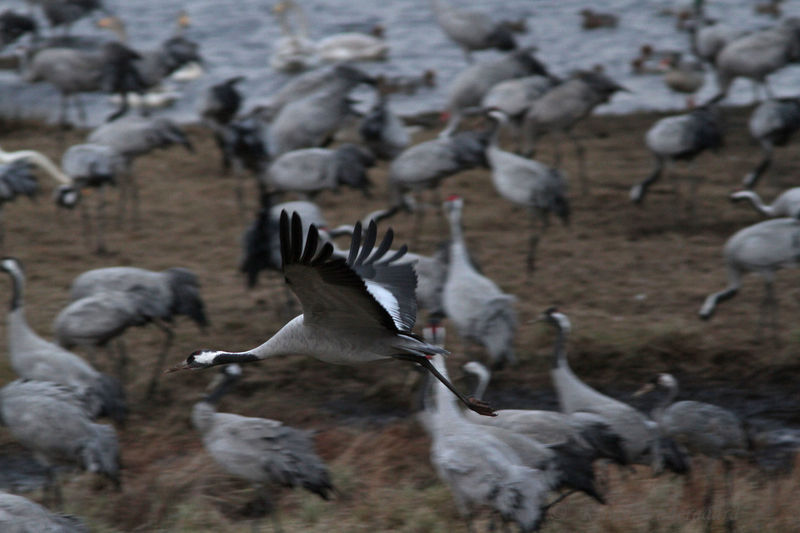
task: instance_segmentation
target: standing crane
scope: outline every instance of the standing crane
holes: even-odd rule
[[[389,96],[393,90],[384,82],[378,84],[378,98],[373,107],[363,118],[359,126],[359,135],[367,147],[376,157],[390,161],[398,155],[410,145],[411,141],[409,134],[402,119],[393,112],[390,107]]]
[[[333,489],[327,467],[315,451],[310,432],[289,427],[276,420],[243,416],[231,413],[218,412],[216,407],[220,399],[241,377],[242,369],[237,363],[221,367],[220,373],[212,382],[210,392],[193,407],[191,417],[193,425],[202,436],[204,447],[218,465],[231,475],[247,480],[257,486],[259,500],[265,509],[273,509],[270,498],[276,486],[293,488],[301,487],[328,500]],[[281,530],[277,513],[273,510],[276,532]]]
[[[428,405],[420,415],[421,422],[432,439],[430,455],[430,460],[440,479],[449,487],[460,515],[466,520],[469,531],[475,531],[471,523],[478,507],[487,506],[499,513],[504,522],[513,521],[524,532],[537,531],[544,517],[546,499],[550,486],[543,472],[525,465],[523,459],[505,442],[464,419],[463,415],[442,385],[436,384],[433,405]],[[434,355],[431,362],[441,375],[446,375],[446,369],[442,355]]]
[[[728,281],[726,288],[710,295],[706,298],[699,312],[700,319],[707,320],[711,318],[718,304],[734,297],[740,288],[742,275],[749,272],[757,273],[763,278],[765,286],[764,295],[760,308],[757,333],[759,337],[763,328],[767,324],[777,335],[777,302],[774,292],[774,280],[777,269],[797,267],[800,254],[800,222],[795,218],[779,218],[760,222],[740,230],[728,239],[724,248],[723,255]]]
[[[518,47],[509,25],[499,21],[495,21],[488,15],[481,12],[464,10],[453,6],[442,0],[430,0],[436,21],[448,37],[454,41],[463,51],[468,63],[472,63],[473,59],[471,53],[478,50],[495,49],[502,51],[514,50]]]
[[[0,529],[6,533],[24,533],[47,532],[70,533],[89,533],[89,530],[82,521],[73,516],[53,513],[41,505],[21,496],[0,490]]]
[[[236,86],[245,80],[245,76],[236,76],[214,85],[207,90],[199,111],[202,122],[211,129],[222,154],[222,168],[227,171],[231,167],[232,158],[227,149],[225,139],[225,129],[233,121],[240,109],[244,98]]]
[[[747,174],[743,180],[743,185],[748,188],[753,188],[766,170],[770,167],[775,146],[785,146],[800,127],[800,98],[785,98],[783,99],[768,99],[757,106],[751,114],[748,124],[750,134],[761,146],[763,155],[762,159],[753,171]]]
[[[96,338],[99,342],[112,333],[122,334],[110,325],[116,322],[110,320],[111,316],[102,319],[100,309],[109,306],[127,306],[125,310],[116,310],[128,320],[118,320],[115,324],[140,325],[146,322],[156,325],[165,335],[162,347],[158,354],[151,379],[148,385],[148,398],[155,393],[165,359],[174,338],[172,325],[176,316],[187,316],[203,331],[208,323],[205,311],[205,306],[200,294],[200,283],[195,273],[184,267],[174,267],[158,272],[136,267],[124,267],[120,266],[95,269],[84,272],[74,279],[69,293],[74,306],[64,320],[62,333],[68,338],[77,332],[86,331],[92,325],[70,319],[67,325],[69,314],[79,317],[86,312],[97,318],[99,330],[93,333],[106,332]],[[123,298],[118,296],[109,301],[103,295],[111,292],[126,292],[128,297]],[[123,346],[119,354],[121,367],[127,362]],[[71,341],[91,342],[91,337],[82,340],[79,335]]]
[[[493,110],[488,113],[498,124],[487,150],[487,159],[492,170],[492,181],[498,194],[512,203],[526,207],[531,213],[531,233],[527,258],[528,274],[533,270],[536,250],[540,237],[536,227],[537,217],[543,229],[548,226],[551,212],[560,218],[565,225],[569,223],[570,205],[566,196],[567,182],[562,173],[557,169],[501,149],[499,142],[501,125],[508,123],[508,116],[500,110]]]
[[[85,404],[87,410],[93,418],[105,414],[120,424],[124,421],[127,409],[122,388],[117,380],[96,370],[83,359],[59,346],[40,337],[31,329],[26,320],[23,299],[24,295],[25,277],[20,262],[13,258],[6,258],[0,261],[0,269],[9,274],[13,285],[11,305],[6,324],[8,339],[8,355],[12,368],[21,378],[35,380],[50,381],[69,387]]]
[[[134,223],[139,224],[139,195],[138,186],[132,169],[135,159],[158,149],[164,149],[176,144],[182,145],[190,152],[194,152],[194,147],[182,129],[173,121],[164,117],[151,118],[141,117],[131,117],[104,124],[93,130],[87,138],[88,142],[110,147],[123,158],[125,170],[120,176],[120,203],[119,216],[121,221],[129,203],[132,210]]]
[[[194,352],[184,362],[169,370],[196,369],[237,362],[253,362],[277,356],[295,354],[309,355],[326,362],[340,364],[357,364],[375,360],[393,358],[417,363],[438,378],[471,409],[489,415],[493,412],[489,406],[472,398],[467,398],[434,368],[428,358],[429,354],[444,353],[442,349],[422,341],[411,332],[416,318],[415,279],[412,265],[395,263],[407,251],[405,246],[390,256],[385,258],[393,239],[393,231],[389,229],[376,249],[377,225],[371,222],[362,240],[361,223],[356,224],[347,259],[332,257],[334,247],[328,242],[318,250],[319,232],[312,224],[303,244],[303,224],[299,215],[282,212],[280,221],[281,251],[285,280],[303,305],[304,313],[294,318],[263,344],[245,352],[202,350]]]
[[[641,395],[657,388],[667,391],[651,415],[658,425],[659,431],[668,436],[692,455],[703,455],[720,461],[723,465],[725,486],[725,508],[726,531],[734,531],[734,526],[731,499],[733,489],[732,466],[731,458],[748,456],[750,445],[748,436],[742,420],[731,411],[709,403],[687,400],[675,402],[679,389],[677,380],[671,374],[661,373],[634,394]],[[712,471],[707,471],[708,488],[705,503],[704,515],[707,522],[707,529],[711,530],[713,494]]]
[[[482,345],[488,352],[492,367],[496,369],[502,368],[505,364],[515,362],[513,343],[517,327],[517,320],[513,305],[516,299],[513,295],[505,293],[491,280],[477,271],[470,261],[461,223],[463,204],[463,200],[456,196],[452,196],[443,204],[450,224],[451,234],[448,269],[442,297],[445,314],[455,324],[462,339]]]
[[[723,144],[723,134],[717,111],[714,107],[701,107],[688,113],[659,119],[646,133],[645,142],[655,159],[654,169],[643,181],[633,186],[630,191],[630,200],[637,204],[642,202],[650,186],[659,179],[666,164],[670,165],[676,160],[691,160],[707,149],[717,149]],[[689,201],[692,202],[698,178],[693,178]]]
[[[788,217],[797,218],[800,213],[800,187],[793,187],[783,192],[768,205],[763,203],[759,195],[753,191],[745,190],[735,191],[730,195],[730,199],[735,202],[744,200],[748,201],[757,212],[766,217],[772,218],[777,217]]]
[[[111,425],[93,423],[81,400],[70,390],[59,384],[48,381],[26,380],[16,380],[0,389],[0,419],[17,441],[32,451],[36,459],[48,468],[48,488],[52,491],[54,502],[60,506],[62,500],[54,466],[63,463],[76,465],[85,471],[104,475],[119,489],[119,447],[115,430]]]

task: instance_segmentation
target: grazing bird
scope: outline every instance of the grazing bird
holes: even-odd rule
[[[522,78],[534,75],[549,77],[547,69],[532,53],[536,50],[532,47],[522,49],[506,54],[499,58],[482,62],[469,66],[458,74],[452,81],[447,91],[447,112],[449,119],[444,129],[440,132],[439,137],[449,137],[456,131],[464,115],[482,113],[482,100],[496,84],[512,79]]]
[[[489,15],[480,12],[464,10],[453,6],[442,0],[431,0],[431,5],[436,21],[448,37],[454,41],[463,51],[468,63],[472,63],[473,59],[471,53],[478,50],[496,49],[502,51],[513,50],[517,48],[517,43],[510,28],[505,23],[493,20]]]
[[[644,415],[630,405],[600,393],[583,382],[573,373],[568,364],[565,346],[567,336],[571,329],[570,321],[566,316],[551,307],[545,311],[540,319],[555,327],[556,335],[553,360],[550,373],[558,398],[561,411],[567,414],[586,413],[602,417],[613,432],[621,437],[627,463],[651,465],[655,471],[660,471],[663,465],[657,432]]]
[[[463,171],[480,166],[487,167],[486,149],[493,130],[485,131],[464,131],[448,137],[434,139],[413,145],[406,149],[391,162],[389,168],[389,180],[390,202],[392,206],[414,206],[415,216],[414,238],[417,239],[421,231],[425,208],[406,195],[410,192],[420,193],[424,190],[430,190],[434,193],[433,205],[437,210],[442,205],[441,201],[440,184],[443,179]]]
[[[716,149],[723,145],[723,133],[717,111],[714,107],[701,107],[687,113],[660,119],[646,132],[645,143],[655,158],[654,170],[641,182],[630,189],[630,200],[638,204],[642,202],[650,186],[659,179],[666,163],[671,164],[676,160],[691,160],[707,149]],[[689,200],[691,203],[697,179],[693,179],[692,184],[693,189]]]
[[[730,199],[735,202],[743,200],[747,200],[757,212],[766,217],[772,218],[779,217],[788,217],[797,218],[800,214],[800,187],[793,187],[783,192],[769,205],[764,204],[758,194],[753,191],[746,190],[736,191],[730,195]]]
[[[4,245],[5,236],[4,225],[2,221],[2,209],[5,204],[14,200],[19,196],[25,196],[32,198],[38,194],[39,188],[36,178],[31,172],[33,166],[27,161],[23,159],[10,162],[6,164],[0,163],[0,246]]]
[[[709,403],[687,400],[674,402],[678,395],[678,382],[671,374],[661,373],[634,394],[642,395],[656,388],[664,389],[666,393],[653,411],[652,416],[657,423],[660,432],[671,438],[691,455],[700,455],[719,460],[723,465],[725,489],[725,509],[726,531],[734,531],[734,526],[731,499],[733,489],[732,466],[732,458],[749,456],[750,443],[743,421],[735,414],[729,410]],[[712,509],[713,493],[712,473],[709,469],[705,478],[709,480],[705,504],[704,514],[709,530],[713,519]]]
[[[585,167],[585,150],[572,132],[575,125],[591,113],[595,107],[608,101],[616,92],[628,90],[603,73],[594,71],[577,71],[572,77],[556,85],[533,102],[526,113],[523,126],[524,140],[524,152],[531,156],[538,138],[547,132],[559,133],[567,136],[574,144],[579,165],[579,175],[584,192],[588,191]],[[560,166],[561,155],[557,139],[553,137],[555,149],[555,167]]]
[[[228,149],[228,144],[225,139],[226,127],[233,121],[240,109],[244,98],[236,86],[245,80],[245,76],[236,76],[214,85],[207,90],[199,111],[202,122],[212,130],[217,144],[222,154],[222,168],[226,171],[230,169],[233,159]]]
[[[492,182],[498,194],[510,202],[528,208],[531,213],[531,233],[527,261],[528,273],[533,270],[537,245],[539,241],[539,234],[536,228],[537,217],[543,229],[549,225],[549,214],[552,213],[559,217],[565,225],[569,223],[570,206],[566,195],[568,182],[558,169],[501,149],[499,142],[501,125],[508,123],[508,116],[500,110],[492,110],[489,114],[498,124],[486,153],[487,159],[492,170]]]
[[[36,21],[32,17],[15,12],[7,9],[0,13],[0,49],[15,42],[25,34],[30,33],[35,36],[37,35],[37,26]]]
[[[96,302],[109,292],[122,292],[129,293],[131,299],[128,303],[137,304],[130,313],[141,318],[146,317],[165,334],[164,342],[158,356],[151,380],[148,386],[148,397],[155,393],[157,381],[162,372],[163,362],[174,338],[173,323],[177,316],[187,316],[203,331],[208,324],[204,303],[200,294],[200,283],[195,273],[184,267],[174,267],[158,272],[141,268],[120,266],[94,269],[84,272],[73,280],[70,291],[70,297],[73,302]],[[96,296],[94,300],[86,300]]]
[[[119,216],[121,221],[127,208],[132,210],[134,223],[138,224],[140,219],[139,208],[139,189],[132,168],[136,159],[157,149],[165,149],[175,145],[182,145],[190,152],[194,152],[194,147],[182,128],[173,121],[164,117],[151,118],[141,117],[130,117],[106,123],[94,129],[88,136],[88,142],[110,147],[123,158],[126,171],[120,174],[120,205]]]
[[[15,373],[23,379],[51,381],[69,388],[85,405],[87,411],[92,418],[105,415],[120,423],[124,421],[127,409],[123,391],[118,381],[111,377],[96,370],[83,359],[59,346],[43,339],[30,328],[25,317],[24,298],[25,277],[20,262],[13,258],[0,259],[0,269],[9,274],[13,285],[11,305],[6,324],[8,339],[8,358]]]
[[[323,190],[338,190],[338,186],[345,185],[362,191],[368,197],[370,182],[366,170],[374,165],[375,159],[369,151],[355,144],[345,143],[334,149],[316,148],[298,149],[283,153],[271,163],[265,173],[259,177],[261,191],[280,192],[296,192],[311,199]]]
[[[711,101],[719,101],[725,97],[732,82],[738,77],[746,77],[763,86],[769,98],[773,97],[767,82],[767,76],[794,61],[800,60],[800,17],[790,17],[783,20],[774,27],[744,35],[728,43],[716,56],[715,67],[717,76],[718,92]]]
[[[410,145],[411,139],[402,119],[395,114],[390,108],[389,101],[389,89],[383,84],[379,84],[379,96],[373,108],[363,117],[359,126],[359,135],[368,149],[378,158],[391,161]]]
[[[753,188],[763,174],[771,165],[774,146],[785,146],[794,134],[800,129],[800,98],[787,98],[783,99],[768,99],[755,108],[751,115],[748,123],[750,134],[761,146],[763,154],[762,159],[753,171],[747,174],[743,180],[743,185],[748,188]]]
[[[529,436],[546,445],[562,445],[573,443],[590,453],[592,459],[607,458],[621,465],[627,464],[620,436],[614,433],[608,424],[602,417],[585,413],[566,414],[558,411],[526,409],[498,409],[495,417],[472,416],[471,412],[464,412],[467,419],[475,423],[499,427]],[[482,399],[491,377],[491,371],[478,361],[471,361],[462,366],[463,372],[476,376],[478,380],[474,394],[476,398]]]
[[[105,190],[108,185],[117,185],[119,177],[123,175],[128,168],[124,157],[111,147],[98,144],[78,144],[70,147],[62,157],[61,165],[63,170],[69,177],[71,183],[59,186],[56,192],[57,204],[70,207],[80,203],[83,223],[83,230],[85,241],[89,244],[92,231],[91,219],[85,202],[80,202],[82,190],[88,188],[97,189],[95,227],[94,231],[96,243],[95,252],[100,255],[107,253],[104,234],[105,222]]]
[[[22,379],[14,381],[0,389],[0,419],[17,441],[33,452],[35,458],[47,467],[49,488],[53,491],[53,498],[58,506],[61,502],[61,495],[53,466],[64,463],[78,466],[85,471],[100,474],[108,478],[118,489],[120,485],[119,468],[119,447],[115,430],[111,425],[93,423],[81,400],[69,389],[55,382]]]
[[[416,318],[415,279],[411,265],[394,263],[406,252],[405,246],[389,257],[385,257],[394,236],[390,229],[376,249],[377,225],[371,222],[362,240],[361,225],[357,222],[347,259],[332,257],[333,246],[327,243],[318,250],[319,236],[317,228],[311,225],[303,246],[303,222],[296,212],[291,217],[283,211],[280,222],[281,250],[285,280],[303,305],[304,313],[294,318],[266,342],[249,351],[235,353],[215,350],[194,351],[185,362],[169,370],[194,369],[236,362],[252,362],[276,356],[295,354],[309,355],[326,362],[341,364],[354,364],[383,359],[392,358],[418,363],[447,385],[470,409],[489,415],[493,410],[486,404],[464,396],[431,365],[428,355],[445,352],[440,348],[426,343],[410,332]]]
[[[589,30],[601,28],[613,28],[617,26],[619,21],[618,16],[610,13],[605,13],[597,12],[586,7],[579,12],[582,18],[581,25],[583,29]]]
[[[0,529],[6,533],[34,533],[38,532],[69,533],[89,533],[88,527],[79,519],[73,516],[53,513],[41,505],[21,496],[0,490]]]
[[[73,178],[67,175],[52,162],[48,157],[41,153],[31,150],[21,150],[13,152],[7,152],[0,148],[0,164],[7,165],[13,164],[16,162],[26,162],[32,166],[42,170],[56,181],[59,185],[56,194],[56,203],[62,207],[72,208],[76,205],[80,198],[79,191],[79,186],[74,182]]]
[[[455,324],[461,338],[484,347],[488,353],[492,368],[497,370],[506,364],[515,362],[513,343],[517,327],[517,318],[512,304],[517,300],[513,295],[504,293],[493,281],[480,273],[472,266],[467,249],[461,220],[462,216],[463,200],[457,196],[451,196],[444,204],[450,226],[451,233],[448,268],[442,296],[445,314]]]
[[[428,405],[419,416],[422,423],[431,438],[430,460],[440,479],[449,487],[459,514],[466,520],[469,531],[474,531],[472,522],[478,508],[488,507],[499,513],[504,522],[512,521],[524,532],[537,531],[544,517],[546,497],[551,487],[544,472],[526,465],[517,452],[507,443],[467,420],[441,385],[435,385],[434,405]],[[445,375],[446,369],[443,358],[436,354],[431,361],[440,374]]]
[[[765,287],[764,296],[760,308],[757,332],[759,336],[763,327],[768,324],[776,335],[777,329],[777,302],[773,288],[776,271],[783,268],[797,268],[800,255],[800,221],[794,218],[779,218],[760,222],[742,229],[729,238],[725,245],[723,255],[728,281],[725,289],[710,295],[706,298],[699,312],[700,318],[706,320],[712,317],[718,304],[735,297],[740,287],[742,275],[751,272],[759,274],[764,280]]]
[[[332,76],[324,76],[321,81],[314,77],[311,81],[316,82],[316,87],[309,90],[308,94],[293,99],[281,107],[275,116],[269,128],[267,138],[267,150],[272,157],[277,157],[287,152],[302,148],[323,146],[328,143],[347,117],[353,114],[352,102],[348,96],[351,90],[360,84],[374,85],[377,80],[351,65],[343,64],[335,66]]]
[[[315,451],[310,432],[289,427],[279,421],[265,418],[248,417],[230,413],[217,412],[217,404],[222,397],[241,377],[241,367],[235,363],[221,368],[219,376],[211,384],[212,390],[200,401],[195,404],[191,414],[192,424],[202,436],[204,447],[219,466],[231,475],[247,480],[257,486],[259,503],[268,511],[273,509],[270,499],[277,486],[292,488],[301,487],[328,500],[333,489],[327,467]],[[273,514],[276,522],[276,530],[280,530],[277,514]]]
[[[73,99],[77,107],[80,120],[85,125],[87,121],[85,111],[79,97],[80,93],[101,91],[109,93],[118,93],[123,96],[123,105],[109,117],[116,118],[127,110],[125,97],[131,84],[139,84],[140,75],[133,62],[140,57],[139,53],[114,40],[103,44],[99,50],[81,50],[59,47],[47,48],[37,51],[30,61],[27,53],[22,53],[20,67],[23,79],[28,82],[42,81],[52,84],[61,93],[59,123],[63,126],[67,126],[68,102]]]

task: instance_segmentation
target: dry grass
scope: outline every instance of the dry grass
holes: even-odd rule
[[[735,392],[737,410],[745,412],[749,401],[771,399],[783,409],[797,408],[797,272],[783,272],[776,283],[781,299],[782,343],[778,346],[754,340],[756,314],[762,291],[759,280],[748,278],[738,298],[723,305],[711,323],[698,322],[697,311],[705,295],[725,285],[720,256],[724,240],[739,228],[759,220],[749,208],[731,205],[725,198],[760,155],[745,135],[747,110],[726,110],[730,135],[722,153],[701,155],[693,171],[704,175],[695,219],[688,221],[667,180],[657,184],[641,209],[628,204],[627,188],[650,170],[650,160],[641,137],[657,115],[591,118],[579,131],[586,143],[593,192],[587,196],[573,194],[573,222],[568,230],[554,225],[540,242],[538,269],[529,281],[524,274],[527,219],[496,196],[485,170],[470,171],[445,182],[445,192],[457,191],[466,198],[465,223],[470,246],[486,273],[519,298],[518,367],[497,374],[490,398],[499,407],[553,406],[547,369],[551,338],[546,328],[529,323],[545,308],[556,303],[570,316],[576,329],[570,347],[573,368],[596,387],[626,399],[639,382],[664,369],[678,374],[690,396],[702,394],[712,402],[717,388]],[[236,271],[240,235],[247,221],[237,213],[232,180],[219,178],[217,151],[205,130],[189,128],[199,153],[193,155],[178,149],[153,154],[138,163],[144,219],[139,230],[110,228],[107,242],[116,255],[101,258],[86,252],[77,213],[57,212],[46,191],[37,202],[19,201],[5,207],[6,254],[21,258],[28,274],[27,311],[30,325],[49,338],[52,320],[68,300],[67,287],[77,274],[91,268],[121,264],[159,269],[182,264],[199,274],[212,326],[204,336],[186,321],[179,321],[171,364],[200,347],[244,349],[258,344],[283,323],[284,290],[277,276],[267,275],[257,290],[248,293]],[[249,367],[241,387],[222,402],[221,410],[280,419],[293,426],[315,429],[319,452],[329,463],[339,492],[331,503],[300,492],[282,495],[278,506],[286,531],[384,531],[439,532],[462,528],[447,491],[437,480],[428,462],[428,439],[411,416],[414,394],[406,384],[409,368],[396,361],[356,368],[337,367],[304,358],[287,358]],[[248,486],[221,473],[205,453],[187,415],[212,375],[204,372],[165,375],[157,401],[144,404],[142,396],[161,337],[151,328],[127,333],[129,352],[137,357],[127,389],[133,409],[130,421],[120,432],[125,466],[122,493],[102,491],[88,475],[71,476],[65,487],[66,510],[86,518],[95,531],[250,531],[250,519],[241,510],[253,494]],[[609,471],[609,505],[604,508],[578,495],[553,509],[544,531],[624,532],[651,531],[695,532],[704,528],[693,496],[683,496],[683,480],[666,475],[655,479],[643,467],[632,475]],[[794,507],[800,477],[766,480],[743,463],[736,468],[737,521],[741,531],[790,531],[797,527]],[[66,146],[82,140],[85,132],[60,133],[37,124],[13,124],[0,137],[4,149],[34,148],[58,160]],[[369,201],[350,191],[320,196],[320,202],[331,224],[349,223],[384,202],[385,166],[372,173],[379,189]],[[791,150],[779,150],[772,174],[784,188],[800,168]],[[430,251],[440,238],[435,220],[428,218],[430,233],[423,238],[422,251]],[[402,240],[409,238],[410,219],[401,216],[392,223]],[[6,432],[0,432],[0,450],[17,450]],[[0,383],[14,378],[9,366],[0,363]],[[769,199],[778,188],[767,180],[760,188]],[[566,170],[573,173],[578,166],[567,157]],[[540,157],[549,158],[549,146],[545,145]],[[452,355],[453,374],[460,355]]]

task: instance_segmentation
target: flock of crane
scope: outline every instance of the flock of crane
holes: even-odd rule
[[[253,482],[266,509],[276,486],[302,487],[326,499],[336,492],[329,471],[314,449],[312,435],[274,420],[217,412],[216,403],[241,379],[241,364],[283,355],[306,355],[331,363],[350,365],[384,359],[403,360],[423,369],[429,380],[422,387],[419,420],[432,439],[430,460],[469,526],[482,507],[523,531],[538,531],[550,507],[577,490],[604,504],[607,498],[594,473],[595,460],[688,473],[692,454],[719,459],[725,467],[725,530],[735,529],[730,501],[733,459],[748,456],[751,442],[743,421],[726,409],[697,401],[677,401],[676,378],[661,373],[642,392],[658,387],[667,392],[652,417],[585,384],[568,366],[566,344],[572,325],[565,314],[551,307],[539,317],[556,332],[550,372],[561,410],[495,410],[482,399],[492,372],[516,363],[514,348],[518,327],[514,295],[505,292],[477,266],[468,249],[461,220],[465,202],[458,196],[439,197],[443,179],[479,166],[488,167],[498,196],[531,212],[526,271],[534,271],[538,242],[551,214],[568,224],[571,206],[559,149],[552,165],[531,159],[542,135],[569,137],[575,146],[582,192],[590,193],[584,149],[572,131],[577,123],[624,88],[599,69],[577,71],[565,80],[552,75],[530,48],[518,48],[515,33],[524,29],[438,0],[431,0],[432,15],[471,63],[449,84],[446,125],[437,138],[416,144],[390,105],[392,93],[409,87],[407,81],[368,75],[354,62],[386,58],[388,48],[380,37],[346,33],[314,44],[303,33],[304,15],[298,3],[287,0],[274,7],[285,34],[269,63],[276,69],[301,71],[268,101],[245,112],[239,76],[210,87],[198,116],[219,145],[222,165],[240,177],[237,194],[240,212],[247,213],[246,175],[253,174],[259,202],[255,218],[243,235],[240,268],[252,287],[263,270],[278,271],[303,311],[263,343],[246,351],[199,349],[169,371],[221,366],[204,399],[194,405],[191,418],[209,454],[230,474]],[[25,319],[25,272],[19,260],[6,256],[0,265],[11,281],[11,304],[7,319],[8,361],[19,379],[0,388],[0,422],[48,468],[47,501],[58,507],[61,497],[55,466],[64,462],[121,483],[120,447],[114,426],[95,422],[99,416],[124,425],[128,408],[124,388],[128,356],[121,336],[128,328],[154,324],[166,334],[146,394],[154,395],[172,342],[174,317],[184,314],[202,328],[208,324],[197,275],[179,266],[160,272],[121,266],[90,270],[73,280],[71,301],[54,319],[55,344],[35,333]],[[80,144],[66,148],[59,166],[35,150],[0,151],[0,206],[39,190],[35,169],[54,178],[57,205],[82,209],[85,240],[97,254],[108,254],[104,230],[107,186],[119,188],[118,219],[142,223],[134,161],[157,149],[178,145],[195,150],[181,126],[163,116],[128,116],[127,94],[142,92],[199,55],[197,44],[178,33],[150,55],[127,48],[122,22],[111,16],[102,19],[120,38],[90,52],[68,46],[68,39],[32,43],[20,52],[19,70],[27,80],[53,83],[62,94],[62,121],[67,115],[67,99],[80,92],[103,90],[123,95],[123,105]],[[723,145],[719,105],[735,77],[747,77],[765,85],[767,75],[800,58],[800,21],[789,17],[764,30],[743,34],[709,22],[696,11],[691,42],[698,59],[716,69],[720,92],[703,106],[657,121],[644,138],[656,161],[652,173],[630,189],[630,200],[639,204],[669,164]],[[749,127],[765,156],[730,199],[748,201],[770,220],[739,230],[724,247],[728,287],[707,297],[699,317],[709,319],[719,303],[736,295],[743,273],[758,272],[767,283],[760,323],[777,328],[773,279],[777,269],[796,266],[800,251],[800,188],[790,189],[766,206],[752,189],[770,166],[774,147],[785,144],[800,125],[799,100],[768,98],[754,110]],[[344,185],[370,195],[369,170],[379,159],[388,161],[388,205],[353,224],[331,228],[313,197]],[[0,529],[11,531],[86,531],[79,519],[52,513],[22,497],[0,492]],[[444,318],[470,348],[479,347],[492,370],[474,360],[464,369],[480,378],[475,395],[464,394],[450,381],[445,363]],[[449,237],[432,256],[413,252],[427,211],[434,208],[449,225]],[[54,27],[101,8],[100,1],[49,0],[36,2]],[[352,90],[363,85],[375,88],[375,106],[357,119],[358,141],[327,146],[342,127],[353,123]],[[413,243],[393,248],[393,230],[378,231],[377,223],[406,211],[416,217]],[[5,45],[36,28],[34,19],[8,11],[0,14],[0,37]],[[117,377],[97,371],[99,348],[111,354],[116,347]],[[473,63],[472,52],[494,48],[504,54]],[[430,319],[422,338],[412,331],[422,309]],[[85,191],[96,188],[94,216],[89,211]],[[347,250],[335,245],[340,235],[351,238]],[[586,11],[587,21],[614,20]],[[89,361],[68,350],[85,349]],[[518,142],[516,151],[509,150],[507,136]],[[293,193],[304,199],[279,202]]]

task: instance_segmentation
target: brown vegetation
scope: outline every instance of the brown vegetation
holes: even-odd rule
[[[573,219],[569,229],[554,224],[540,240],[536,272],[525,279],[527,216],[495,195],[486,170],[471,171],[444,182],[444,193],[457,192],[465,198],[465,226],[471,248],[486,274],[519,298],[518,366],[496,374],[489,397],[496,407],[554,407],[547,371],[551,337],[544,327],[530,322],[546,307],[555,304],[571,317],[575,330],[570,345],[572,366],[586,381],[622,399],[658,370],[676,373],[689,397],[725,402],[742,414],[756,400],[775,406],[775,418],[798,420],[798,381],[797,272],[781,272],[776,283],[781,303],[781,343],[761,342],[754,337],[762,286],[757,278],[747,278],[739,297],[722,305],[710,323],[700,322],[696,315],[705,295],[725,286],[721,246],[734,231],[760,219],[749,207],[728,203],[727,196],[761,155],[745,133],[748,110],[726,109],[728,144],[719,154],[702,154],[692,169],[678,164],[676,174],[702,174],[694,219],[688,218],[668,179],[655,185],[642,208],[628,203],[628,187],[648,173],[651,163],[641,138],[657,114],[594,117],[579,129],[587,148],[592,194],[581,196],[573,186]],[[267,274],[258,288],[248,293],[237,270],[240,235],[248,221],[237,212],[233,180],[220,177],[217,149],[206,130],[189,128],[197,154],[176,149],[141,158],[136,167],[142,190],[142,227],[118,229],[111,223],[107,242],[114,255],[100,258],[86,251],[78,213],[58,212],[48,196],[52,186],[42,177],[44,193],[35,203],[23,199],[4,207],[6,230],[5,254],[21,258],[28,274],[27,313],[33,328],[49,339],[53,317],[67,303],[70,280],[87,269],[120,264],[159,269],[180,265],[193,269],[201,279],[211,327],[203,336],[187,321],[179,321],[170,364],[199,348],[245,349],[261,343],[287,319],[281,277]],[[428,461],[429,441],[413,417],[414,392],[408,385],[409,366],[397,361],[352,368],[331,366],[308,358],[290,357],[247,366],[243,384],[222,402],[221,410],[279,419],[296,427],[315,429],[318,451],[330,464],[338,493],[330,503],[296,490],[280,498],[281,517],[286,531],[451,531],[462,527],[446,488],[439,483]],[[155,328],[127,332],[128,351],[137,357],[127,388],[133,408],[130,422],[120,431],[124,465],[122,493],[98,489],[89,475],[73,476],[64,489],[67,511],[85,517],[95,531],[249,531],[249,519],[241,508],[253,495],[245,484],[222,473],[207,456],[189,421],[190,409],[212,377],[212,371],[165,374],[157,401],[144,403],[144,390],[161,338]],[[544,531],[701,531],[703,523],[691,494],[683,497],[683,480],[666,475],[654,479],[645,467],[626,475],[613,468],[608,471],[608,507],[575,495],[552,510]],[[796,527],[795,502],[800,476],[767,480],[744,462],[736,470],[737,521],[742,531],[789,531]],[[9,124],[0,135],[5,150],[38,149],[58,161],[64,148],[85,138],[82,131],[62,133],[41,125]],[[331,224],[350,223],[384,203],[385,165],[372,172],[378,190],[367,200],[351,190],[318,198]],[[777,152],[775,166],[760,187],[765,198],[790,185],[800,169],[795,147]],[[421,251],[430,251],[441,238],[438,221],[429,216]],[[411,218],[402,214],[391,222],[401,241],[410,238]],[[7,433],[0,430],[0,451],[11,454],[19,450]],[[456,351],[449,362],[459,387],[467,387],[456,368],[464,357]],[[0,383],[15,378],[7,364],[0,364]],[[538,154],[545,162],[551,157],[548,139]],[[568,156],[565,169],[573,178],[578,165]],[[451,348],[461,347],[453,330]]]

